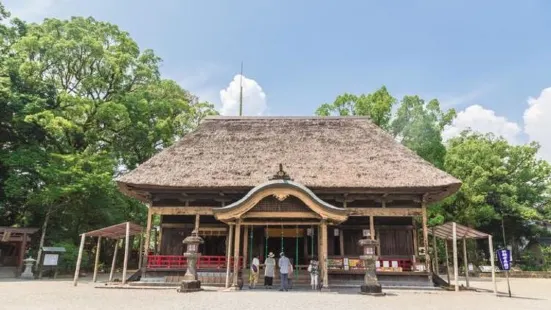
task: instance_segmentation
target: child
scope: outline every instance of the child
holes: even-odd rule
[[[308,271],[310,274],[311,281],[311,285],[313,290],[316,290],[318,286],[319,274],[319,265],[317,261],[316,261],[314,257],[310,262],[309,266],[308,267]]]

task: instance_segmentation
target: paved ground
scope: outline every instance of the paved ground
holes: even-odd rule
[[[551,309],[551,280],[539,279],[510,279],[514,298],[498,297],[488,292],[403,291],[386,291],[390,294],[385,297],[369,297],[358,294],[353,290],[326,293],[302,291],[282,292],[261,290],[233,292],[211,291],[189,294],[179,294],[175,290],[101,289],[94,288],[94,284],[82,280],[77,287],[73,287],[71,280],[43,281],[0,281],[0,309],[115,309],[119,310],[134,309],[191,309],[195,310],[206,309],[291,309],[295,310],[310,309],[350,309],[444,309],[448,310],[459,309],[510,310],[527,309]],[[492,284],[486,279],[478,279],[471,284],[479,288],[491,290]],[[498,289],[503,292],[507,290],[505,279],[498,279]]]

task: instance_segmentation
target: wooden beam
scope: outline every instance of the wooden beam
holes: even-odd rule
[[[201,215],[197,214],[195,216],[195,223],[194,230],[198,232],[197,233],[199,232],[200,220],[200,216]]]
[[[141,267],[143,263],[143,244],[144,242],[143,233],[138,235],[139,237],[139,241],[138,264],[139,267],[137,268],[141,268]]]
[[[234,225],[230,223],[229,228],[229,235],[227,236],[226,243],[226,253],[227,259],[226,274],[226,278],[225,287],[228,288],[229,286],[230,270],[230,266],[232,250],[233,233],[234,229]]]
[[[329,288],[328,277],[328,248],[327,244],[328,240],[327,228],[327,224],[325,221],[321,221],[321,238],[323,261],[322,265],[323,267],[322,271],[323,273],[323,286],[324,290]]]
[[[239,220],[235,226],[234,255],[234,259],[233,278],[232,287],[238,287],[239,264],[240,245],[240,241],[241,225]]]
[[[302,226],[308,226],[315,225],[315,226],[319,225],[319,222],[290,222],[268,222],[253,221],[249,222],[242,222],[243,225],[256,226],[280,226],[284,225],[295,226],[297,225]]]
[[[339,229],[339,239],[340,251],[340,255],[343,256],[345,255],[344,250],[344,235],[343,230]]]
[[[139,267],[142,268],[142,276],[144,276],[145,271],[147,264],[150,245],[151,230],[152,222],[152,215],[153,215],[151,206],[149,204],[147,219],[144,244],[143,251],[143,256],[144,258],[142,262],[143,264],[144,265]]]
[[[116,261],[118,250],[119,244],[119,240],[116,240],[115,245],[114,251],[111,268],[109,278],[109,282],[111,282],[113,280],[114,272],[116,265]]]
[[[96,282],[99,265],[99,260],[101,248],[101,236],[99,236],[98,239],[96,249],[95,261],[94,266],[94,270],[92,282]]]
[[[123,265],[123,272],[121,281],[123,285],[126,284],[127,267],[128,263],[129,256],[130,238],[130,222],[127,222],[126,225],[125,245],[125,249]]]
[[[466,287],[468,288],[470,287],[469,283],[469,279],[468,262],[467,247],[466,240],[467,240],[464,236],[463,238],[463,246],[464,264],[465,271]]]
[[[169,206],[155,206],[150,208],[154,214],[161,215],[213,215],[212,211],[213,207],[209,207],[191,206],[187,207],[183,206],[179,207]]]
[[[453,223],[452,235],[453,257],[454,275],[455,287],[455,291],[458,292],[459,290],[459,281],[458,268],[458,264],[457,235],[456,223],[454,221]]]
[[[370,216],[370,238],[371,240],[375,240],[375,231],[374,216]],[[377,253],[377,255],[380,255],[380,253]]]
[[[490,259],[491,271],[493,286],[494,295],[495,293],[497,296],[497,287],[495,275],[495,271],[494,260],[495,260],[494,253],[493,244],[492,235],[489,235],[488,237],[489,245]]]
[[[422,208],[422,218],[423,240],[423,245],[425,249],[425,263],[426,271],[430,273],[432,268],[431,267],[431,263],[429,249],[428,231],[428,227],[427,210],[426,199],[423,199]]]
[[[23,271],[23,268],[26,251],[27,243],[27,234],[25,233],[23,233],[20,249],[20,252],[18,266],[17,275],[21,275]],[[37,265],[40,264],[40,258],[38,258]],[[39,269],[42,270],[42,269],[43,268]]]
[[[312,212],[258,212],[252,211],[244,214],[241,218],[310,218],[319,219],[322,218],[318,215]]]
[[[433,230],[433,243],[434,261],[434,265],[433,270],[435,274],[439,275],[439,262],[438,253],[437,238],[435,234],[434,233],[434,227]]]
[[[248,245],[249,239],[248,241],[249,235],[249,228],[248,226],[244,226],[243,245],[243,272],[245,272],[248,261]]]
[[[444,239],[445,244],[445,248],[446,254],[445,252],[446,263],[446,267],[447,277],[448,285],[451,286],[450,272],[449,255],[448,240]]]
[[[74,278],[73,283],[74,286],[77,286],[77,281],[78,281],[81,263],[83,251],[85,240],[86,235],[83,233],[81,236],[81,238],[78,255],[77,260],[77,264],[75,270]]]
[[[391,217],[402,217],[417,216],[422,215],[422,208],[347,208],[348,214],[350,216],[370,216]]]

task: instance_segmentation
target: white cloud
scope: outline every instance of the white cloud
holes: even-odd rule
[[[551,87],[542,90],[538,98],[529,98],[528,101],[529,106],[524,113],[524,130],[530,140],[539,142],[541,146],[540,155],[545,159],[551,162]]]
[[[261,87],[256,81],[237,74],[230,83],[227,88],[220,90],[220,98],[222,105],[220,112],[223,115],[232,115],[234,116],[239,114],[240,84],[241,77],[242,77],[243,95],[243,116],[257,116],[262,115],[266,112],[267,108],[266,94]]]
[[[501,136],[508,140],[510,143],[517,144],[521,143],[521,128],[517,123],[509,121],[505,117],[496,115],[496,113],[492,110],[486,109],[479,105],[473,105],[468,107],[463,111],[459,111],[451,126],[446,127],[443,133],[443,138],[446,140],[460,134],[464,130],[469,129],[482,133],[492,133],[497,136]]]

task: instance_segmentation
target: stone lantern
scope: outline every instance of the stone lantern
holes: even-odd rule
[[[376,271],[376,263],[377,257],[375,254],[375,250],[378,245],[378,241],[369,239],[362,239],[358,241],[358,245],[363,248],[363,253],[360,257],[364,262],[365,267],[366,271],[364,279],[364,283],[361,287],[361,294],[379,296],[383,295],[381,286],[378,282]]]
[[[36,260],[30,257],[24,260],[23,260],[25,267],[24,272],[21,274],[21,278],[24,279],[34,279],[34,274],[33,276],[32,269],[33,265]]]
[[[186,250],[184,255],[187,259],[187,269],[179,290],[178,291],[183,293],[188,292],[193,292],[201,290],[201,284],[198,279],[197,272],[197,264],[198,260],[201,255],[198,250],[199,249],[199,245],[204,243],[204,241],[198,234],[196,230],[194,230],[191,235],[185,238],[183,242],[186,246]]]

